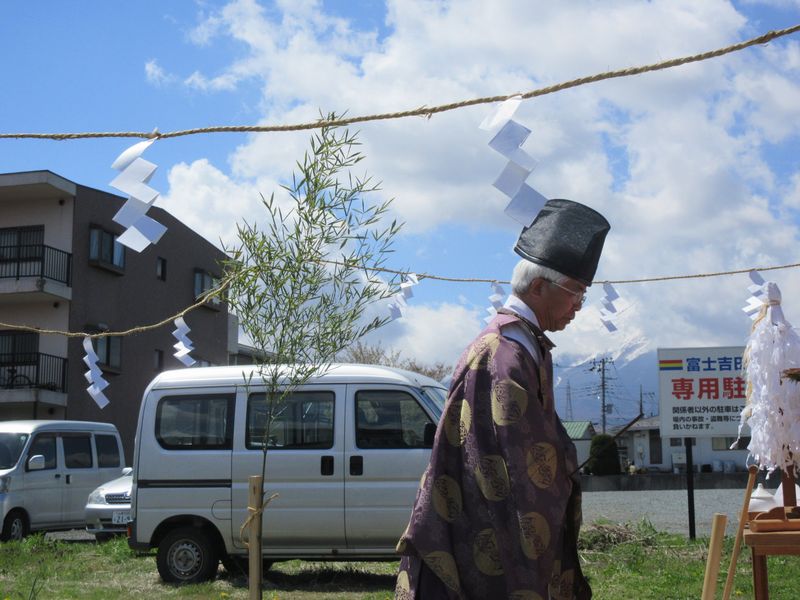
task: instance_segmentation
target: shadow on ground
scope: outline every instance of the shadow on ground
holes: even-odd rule
[[[327,567],[306,568],[298,572],[282,571],[279,566],[269,569],[263,576],[263,589],[288,591],[311,590],[318,592],[359,592],[382,591],[393,588],[396,580],[396,574],[386,574],[372,573],[348,567],[341,568]],[[221,569],[219,574],[219,578],[226,578],[235,587],[247,587],[248,583],[246,575],[240,571],[231,573]]]

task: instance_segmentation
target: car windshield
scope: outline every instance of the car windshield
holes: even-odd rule
[[[437,417],[440,417],[444,409],[447,395],[447,391],[445,388],[436,386],[425,386],[421,388],[427,398],[432,401],[437,410]]]
[[[19,458],[23,448],[29,436],[27,433],[0,433],[0,469],[7,469],[11,468],[17,464]]]

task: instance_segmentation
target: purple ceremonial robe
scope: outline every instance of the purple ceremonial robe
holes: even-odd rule
[[[434,443],[430,464],[423,475],[409,524],[396,549],[402,555],[395,593],[396,600],[441,599],[586,600],[592,593],[579,567],[576,544],[580,521],[580,491],[575,448],[553,407],[551,343],[532,323],[513,314],[499,314],[465,351],[458,363]],[[520,322],[533,334],[544,358],[540,366],[519,342],[503,337],[502,326]]]

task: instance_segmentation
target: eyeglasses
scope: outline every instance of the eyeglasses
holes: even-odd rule
[[[585,301],[586,297],[586,290],[578,291],[572,290],[552,280],[548,280],[551,284],[569,293],[574,297],[574,301],[578,306],[582,306]]]

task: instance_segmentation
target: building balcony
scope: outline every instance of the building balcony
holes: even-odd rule
[[[10,294],[33,294],[47,296],[54,296],[71,301],[72,254],[46,245],[31,245],[0,246],[0,295],[6,296]]]
[[[42,353],[28,353],[8,354],[0,353],[0,397],[8,391],[27,390],[44,390],[63,394],[67,393],[67,359],[65,358]]]

